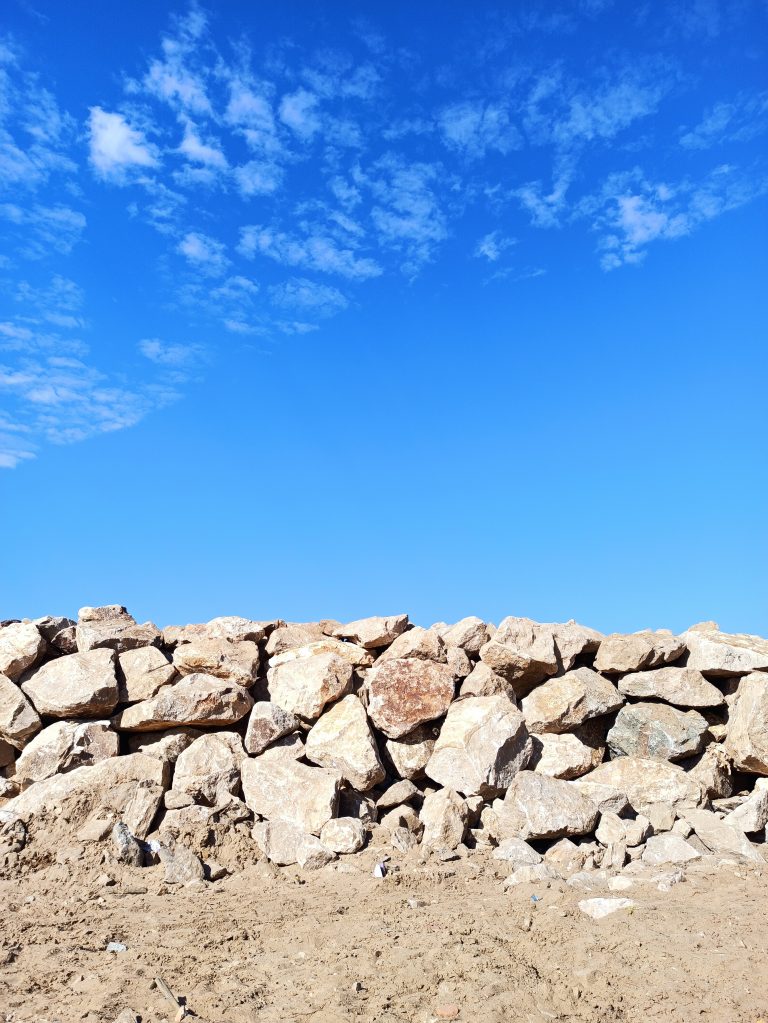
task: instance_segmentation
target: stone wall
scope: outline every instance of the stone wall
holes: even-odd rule
[[[162,861],[169,881],[202,881],[251,858],[314,869],[376,841],[398,856],[450,858],[492,848],[495,858],[509,861],[510,883],[593,869],[614,872],[639,864],[679,863],[722,853],[762,863],[768,816],[768,640],[722,633],[714,623],[702,623],[677,636],[665,631],[606,636],[573,622],[544,624],[510,616],[496,626],[474,617],[422,629],[400,614],[351,622],[254,622],[237,616],[164,629],[137,623],[122,607],[82,608],[77,621],[55,617],[0,624],[0,853],[3,870],[28,869],[57,855],[137,865]]]

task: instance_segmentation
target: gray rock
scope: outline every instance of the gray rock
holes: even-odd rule
[[[115,857],[118,862],[129,866],[140,867],[144,866],[144,852],[142,844],[135,838],[127,827],[122,821],[117,821],[112,830],[112,840],[115,851]]]
[[[613,757],[631,756],[670,761],[678,761],[699,753],[705,745],[708,726],[706,719],[696,711],[683,711],[663,704],[643,702],[624,706],[617,716],[615,723],[608,733],[607,743]]]

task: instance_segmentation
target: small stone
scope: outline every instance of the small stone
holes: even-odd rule
[[[166,884],[188,884],[195,881],[203,881],[205,872],[201,859],[193,852],[185,846],[175,842],[171,842],[167,844],[161,843],[158,853],[161,862],[165,867],[164,880]]]
[[[593,898],[579,901],[578,906],[581,911],[590,917],[595,920],[599,920],[618,911],[633,909],[636,905],[635,901],[625,898]]]
[[[537,864],[522,864],[516,867],[512,873],[504,882],[503,889],[508,889],[516,886],[520,884],[528,884],[557,879],[559,875],[549,864],[542,862]]]
[[[254,755],[259,755],[275,741],[297,730],[300,723],[298,717],[269,701],[259,701],[254,704],[249,717],[244,743],[247,752]]]
[[[429,848],[455,850],[463,841],[466,831],[468,819],[468,811],[463,799],[453,789],[443,788],[436,792],[428,794],[423,802],[419,817],[424,826],[423,845]]]
[[[126,865],[137,867],[142,867],[144,863],[144,853],[142,845],[131,833],[125,824],[120,821],[115,824],[112,830],[112,839],[115,850],[115,857],[117,861]]]
[[[409,780],[402,780],[390,786],[386,790],[378,799],[376,805],[379,810],[387,810],[400,805],[412,802],[415,799],[422,799],[422,794],[418,788]]]

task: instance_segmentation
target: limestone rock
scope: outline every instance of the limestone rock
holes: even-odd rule
[[[93,765],[111,757],[116,757],[119,752],[119,739],[117,734],[109,728],[109,721],[78,722],[68,721],[58,721],[39,732],[26,746],[16,762],[14,779],[24,786],[79,767]]]
[[[211,638],[178,645],[174,651],[173,662],[176,669],[181,675],[200,673],[235,682],[245,688],[249,688],[258,676],[260,656],[258,645],[251,641],[243,641],[233,642],[229,640]]]
[[[642,856],[643,862],[652,865],[676,864],[683,863],[700,858],[701,854],[682,837],[672,832],[652,836],[647,841]]]
[[[587,773],[603,761],[605,747],[595,729],[590,729],[589,724],[578,729],[577,733],[545,733],[533,737],[533,758],[530,765],[536,772],[555,778],[568,780],[577,778]]]
[[[128,736],[128,748],[131,753],[143,753],[157,758],[168,764],[174,764],[180,755],[189,745],[203,734],[200,730],[189,727],[180,727],[163,731],[133,734]]]
[[[421,627],[414,627],[398,635],[377,659],[377,664],[387,661],[408,658],[427,660],[443,663],[447,661],[445,641],[436,633]]]
[[[188,884],[198,881],[203,881],[205,874],[202,860],[190,849],[180,843],[171,841],[167,844],[161,842],[158,855],[164,867],[164,880],[166,884]]]
[[[164,687],[151,699],[129,706],[116,717],[115,724],[119,731],[138,732],[163,730],[175,725],[201,725],[210,726],[234,724],[246,715],[254,704],[247,690],[235,683],[203,674],[194,673],[185,677],[173,685]]]
[[[326,705],[339,699],[351,691],[354,669],[349,662],[332,653],[322,653],[289,661],[269,670],[268,675],[269,690],[272,701],[290,713],[309,721],[318,719]]]
[[[665,704],[640,702],[623,707],[607,737],[607,742],[613,757],[630,756],[672,761],[682,760],[701,751],[705,743],[708,724],[705,718],[696,711],[682,711]]]
[[[522,864],[516,867],[510,876],[505,879],[503,887],[507,890],[519,884],[535,884],[557,879],[560,875],[548,863],[543,862],[536,864]]]
[[[471,697],[453,704],[449,709],[425,772],[427,776],[441,785],[455,790],[465,796],[476,795],[492,797],[505,791],[517,772],[527,765],[532,755],[532,744],[522,715],[505,696],[485,697]]]
[[[336,638],[347,639],[367,649],[376,649],[387,646],[397,637],[405,631],[408,625],[408,615],[404,615],[370,617],[345,624],[334,629],[332,633]]]
[[[626,793],[612,785],[593,782],[584,778],[580,779],[572,783],[578,790],[582,794],[592,801],[602,813],[612,812],[618,814],[624,813],[629,808],[629,801]]]
[[[768,670],[768,640],[758,636],[743,634],[731,634],[720,632],[715,623],[703,623],[698,626],[694,626],[681,636],[689,650],[687,666],[714,677],[725,677],[747,673],[759,670]]]
[[[151,698],[165,685],[170,684],[177,676],[176,670],[162,651],[152,645],[128,650],[118,655],[118,689],[120,703],[132,703]]]
[[[276,668],[291,661],[319,654],[334,654],[349,663],[354,667],[370,667],[375,661],[374,654],[355,644],[330,637],[325,637],[300,646],[292,647],[271,657],[269,661],[269,668]]]
[[[626,898],[591,898],[579,901],[578,905],[580,910],[588,916],[595,920],[600,920],[618,911],[632,909],[637,905],[633,900]]]
[[[20,688],[5,675],[0,673],[0,737],[16,748],[21,749],[29,739],[41,729],[42,725],[40,718],[37,712]]]
[[[479,661],[464,679],[461,685],[459,693],[460,698],[475,696],[485,696],[506,695],[512,702],[516,701],[515,693],[511,683],[495,672],[483,661]]]
[[[386,775],[364,707],[358,697],[350,694],[334,705],[319,718],[307,735],[305,752],[307,759],[319,765],[336,771],[354,788],[360,791],[366,791],[383,781]]]
[[[226,640],[233,642],[250,641],[258,644],[281,623],[275,622],[254,621],[238,616],[220,616],[206,623],[181,626],[168,626],[163,631],[163,645],[173,647],[179,644],[211,639]]]
[[[665,803],[673,807],[702,805],[706,798],[703,786],[675,764],[662,761],[631,756],[627,756],[603,763],[585,777],[584,781],[608,784],[626,793],[632,807],[638,812],[646,812],[646,808],[655,803]]]
[[[197,803],[213,806],[226,802],[228,795],[237,795],[240,785],[240,767],[246,756],[241,738],[236,732],[221,731],[203,734],[186,748],[177,758],[173,780],[173,792],[187,794]]]
[[[26,671],[34,667],[44,655],[46,646],[45,640],[36,626],[30,623],[16,622],[0,627],[0,673],[15,681]]]
[[[377,664],[369,671],[366,684],[369,699],[367,712],[375,725],[391,739],[397,739],[410,733],[419,725],[440,717],[445,714],[454,697],[456,680],[447,665],[416,659],[399,659]]]
[[[381,795],[376,804],[378,810],[386,810],[398,806],[412,802],[414,799],[421,800],[423,796],[420,790],[409,780],[401,780],[388,787],[385,792]]]
[[[323,846],[338,854],[352,854],[362,849],[365,843],[366,832],[362,822],[358,819],[351,817],[340,817],[328,821],[323,827],[320,833],[320,841]]]
[[[583,655],[596,653],[604,637],[602,633],[595,630],[581,625],[573,620],[563,623],[554,623],[549,626],[552,630],[561,670],[568,671],[572,668],[579,657]]]
[[[439,633],[447,646],[454,646],[458,647],[471,656],[477,656],[485,643],[491,638],[491,634],[486,623],[480,618],[472,616],[464,618],[452,625],[441,628]]]
[[[76,622],[69,618],[57,616],[48,616],[33,620],[32,624],[36,626],[48,645],[59,654],[68,654],[77,652],[76,637]]]
[[[665,630],[653,631],[647,630],[632,634],[612,634],[604,638],[599,648],[594,664],[595,670],[609,673],[632,672],[657,667],[675,660],[686,651],[685,640]]]
[[[515,837],[510,837],[502,840],[492,853],[493,858],[512,863],[516,866],[525,864],[534,865],[542,861],[542,856],[525,841]]]
[[[724,819],[725,823],[738,828],[745,833],[752,834],[762,831],[768,824],[768,778],[758,778],[755,784],[755,788],[746,801],[726,815]]]
[[[249,717],[244,744],[248,753],[258,755],[274,742],[295,731],[299,728],[299,719],[276,704],[268,701],[259,701],[254,704]]]
[[[111,649],[119,653],[142,646],[159,645],[162,637],[160,631],[151,623],[138,624],[123,606],[109,605],[95,608],[88,607],[80,608],[76,630],[77,649],[79,653],[104,648]]]
[[[583,667],[570,671],[559,677],[551,679],[541,685],[522,700],[521,708],[529,730],[534,733],[564,733],[592,718],[612,712],[623,704],[623,698],[613,684],[591,669]]]
[[[532,839],[560,838],[564,836],[588,834],[594,829],[598,816],[598,810],[594,803],[568,783],[529,771],[521,771],[514,779],[505,795],[499,818],[501,833],[505,836],[516,836],[525,840]]]
[[[320,869],[336,858],[335,853],[322,844],[318,838],[312,835],[307,835],[297,851],[297,863],[303,870],[311,870]]]
[[[279,820],[271,821],[265,820],[255,822],[251,834],[253,839],[258,847],[271,862],[281,866],[293,865],[297,862],[299,848],[307,836],[299,827],[294,824]]]
[[[558,670],[558,656],[552,626],[542,625],[525,618],[506,617],[500,624],[492,639],[481,648],[480,657],[493,671],[510,681],[517,696],[522,697],[538,683]]]
[[[568,838],[562,838],[547,849],[544,858],[545,862],[556,869],[562,877],[568,877],[589,867],[594,866],[594,854],[597,847],[594,843],[587,843],[577,844]]]
[[[266,655],[271,658],[297,647],[301,647],[324,639],[326,635],[319,623],[283,623],[271,633],[265,647]]]
[[[96,717],[110,714],[116,707],[118,700],[118,685],[115,672],[116,654],[112,649],[92,649],[64,656],[46,663],[29,675],[22,684],[22,689],[40,714],[58,718]]]
[[[39,817],[44,817],[49,840],[70,840],[79,823],[98,816],[122,821],[137,838],[145,837],[161,803],[169,778],[169,767],[159,760],[139,753],[107,759],[90,767],[81,767],[64,774],[55,775],[31,786],[0,809],[0,822],[17,818],[27,824]]]
[[[621,843],[628,847],[634,847],[643,843],[651,832],[650,820],[640,814],[635,820],[622,818],[614,813],[602,813],[595,834],[596,840],[605,846]]]
[[[422,843],[426,848],[454,850],[463,842],[468,824],[469,814],[465,802],[456,792],[449,788],[443,788],[426,796],[423,802],[419,818],[424,827]]]
[[[736,854],[757,863],[764,864],[764,859],[756,847],[749,840],[742,829],[719,817],[711,811],[703,809],[685,809],[684,818],[693,827],[695,834],[711,852]]]
[[[710,743],[699,756],[692,758],[686,762],[685,766],[690,778],[701,783],[710,799],[725,798],[732,795],[734,787],[732,772],[732,762],[722,744]]]
[[[741,679],[734,702],[731,708],[725,744],[726,751],[738,769],[761,775],[768,775],[768,675],[764,672],[754,672]]]
[[[446,663],[452,672],[456,680],[463,680],[473,671],[473,665],[469,657],[460,647],[446,646],[445,657]]]
[[[409,780],[423,776],[425,767],[431,756],[439,733],[436,727],[429,725],[422,725],[398,739],[385,739],[385,746],[386,751],[399,777]]]
[[[252,759],[246,759],[241,766],[243,796],[248,807],[255,813],[272,821],[281,820],[294,824],[304,832],[318,836],[324,824],[336,814],[341,777],[335,772],[298,763],[287,757],[270,757],[268,753]]]
[[[716,686],[706,680],[699,670],[688,667],[667,667],[647,671],[633,672],[622,677],[618,682],[618,689],[622,694],[636,698],[656,698],[676,706],[687,708],[704,708],[721,706],[725,701],[723,694]]]

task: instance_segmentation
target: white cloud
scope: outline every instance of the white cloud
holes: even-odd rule
[[[98,106],[90,107],[89,129],[90,135],[90,159],[97,171],[105,176],[120,178],[128,168],[149,168],[158,166],[158,160],[153,147],[147,143],[142,132],[130,126],[123,115],[118,113],[108,113]]]
[[[270,294],[274,303],[285,308],[299,309],[322,316],[327,316],[348,306],[348,299],[337,288],[304,278],[295,277],[270,288]]]
[[[701,150],[726,143],[750,141],[768,129],[768,92],[755,95],[741,93],[733,102],[718,102],[708,110],[700,123],[692,129],[684,129],[679,142],[684,148]]]
[[[321,124],[320,119],[317,113],[318,100],[316,95],[304,89],[300,89],[293,93],[283,96],[279,106],[279,119],[292,130],[303,140],[309,140],[319,131]]]
[[[474,256],[478,258],[484,258],[491,262],[495,262],[500,258],[504,251],[517,242],[515,238],[504,236],[498,230],[487,234],[479,240],[474,250]]]
[[[194,114],[212,114],[212,106],[207,94],[205,79],[207,70],[204,61],[200,60],[198,52],[207,26],[206,16],[198,6],[194,5],[185,16],[177,19],[175,34],[164,37],[161,44],[163,54],[162,58],[151,61],[148,71],[141,83],[131,83],[132,92],[143,89],[177,109]],[[190,61],[197,58],[200,67],[190,67]]]
[[[358,256],[353,248],[340,246],[330,234],[319,228],[310,228],[306,236],[302,237],[264,226],[251,225],[241,229],[240,254],[250,258],[258,254],[266,256],[281,264],[362,280],[380,275],[383,269],[373,259]]]
[[[187,120],[185,124],[184,135],[179,151],[190,160],[216,170],[225,170],[228,166],[227,160],[219,145],[214,142],[204,142],[201,138],[196,127],[191,121]]]
[[[256,195],[268,195],[274,193],[283,183],[284,172],[280,166],[273,162],[254,160],[235,168],[234,174],[237,184],[242,195],[247,198]]]
[[[217,276],[223,273],[229,263],[223,243],[211,237],[198,232],[188,232],[178,245],[177,251],[186,258],[189,262],[203,273]]]
[[[485,104],[479,101],[464,101],[443,108],[438,117],[438,121],[445,144],[470,159],[479,159],[485,157],[490,149],[505,154],[521,146],[522,140],[518,131],[511,123],[506,108],[496,104]]]
[[[19,233],[16,251],[28,258],[37,259],[47,256],[53,251],[65,254],[70,253],[81,237],[86,225],[86,218],[82,213],[62,205],[52,206],[35,205],[25,208],[12,203],[0,204],[0,218],[22,229]]]

